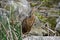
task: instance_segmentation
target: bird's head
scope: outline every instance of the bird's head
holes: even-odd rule
[[[30,12],[29,11],[30,15],[29,17],[32,17],[33,16],[35,11],[36,11],[36,8],[34,6]]]

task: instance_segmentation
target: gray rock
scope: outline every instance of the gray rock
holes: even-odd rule
[[[59,18],[55,21],[57,22],[55,30],[60,31],[60,15]]]
[[[59,2],[56,8],[59,9],[60,9],[60,2]]]
[[[31,10],[29,3],[26,0],[3,0],[1,2],[2,5],[1,5],[3,9],[5,6],[9,8],[9,10],[7,10],[11,12],[11,9],[13,9],[13,12],[14,12],[14,16],[17,17],[17,20],[19,20],[19,21],[23,21],[24,18],[28,17],[31,14],[29,13]],[[11,8],[10,8],[11,7]],[[13,7],[13,8],[12,8]]]
[[[60,40],[60,39],[59,35],[58,37],[52,36],[30,36],[23,39],[24,40]]]
[[[60,22],[58,22],[55,29],[58,31],[60,31]]]
[[[59,16],[56,21],[58,24],[60,21],[60,16]]]

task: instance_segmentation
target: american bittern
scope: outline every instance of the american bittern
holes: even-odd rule
[[[34,14],[33,13],[35,10],[35,8],[33,8],[30,13],[32,14],[30,16],[25,18],[22,23],[22,33],[24,34],[29,33],[31,29],[33,24],[34,24],[35,18]]]

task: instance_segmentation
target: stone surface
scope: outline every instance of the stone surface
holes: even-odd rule
[[[18,20],[23,21],[23,19],[29,16],[31,14],[29,13],[31,10],[29,3],[25,0],[17,0],[19,1],[15,0],[2,0],[1,2],[0,0],[1,4],[1,8],[4,8],[8,11],[13,12],[14,12],[14,16],[18,17]],[[12,11],[12,10],[13,10],[14,11]]]
[[[57,22],[55,30],[56,29],[58,31],[60,31],[60,15],[59,18],[55,21]]]
[[[44,36],[46,37],[40,36],[30,36],[23,39],[24,40],[60,40],[60,37],[59,37],[53,36],[55,37],[51,36]]]

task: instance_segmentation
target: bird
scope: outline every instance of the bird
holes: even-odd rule
[[[33,25],[35,21],[35,15],[33,14],[35,10],[35,8],[34,8],[29,12],[31,13],[30,16],[25,18],[22,23],[22,33],[24,34],[28,34],[30,32]]]

